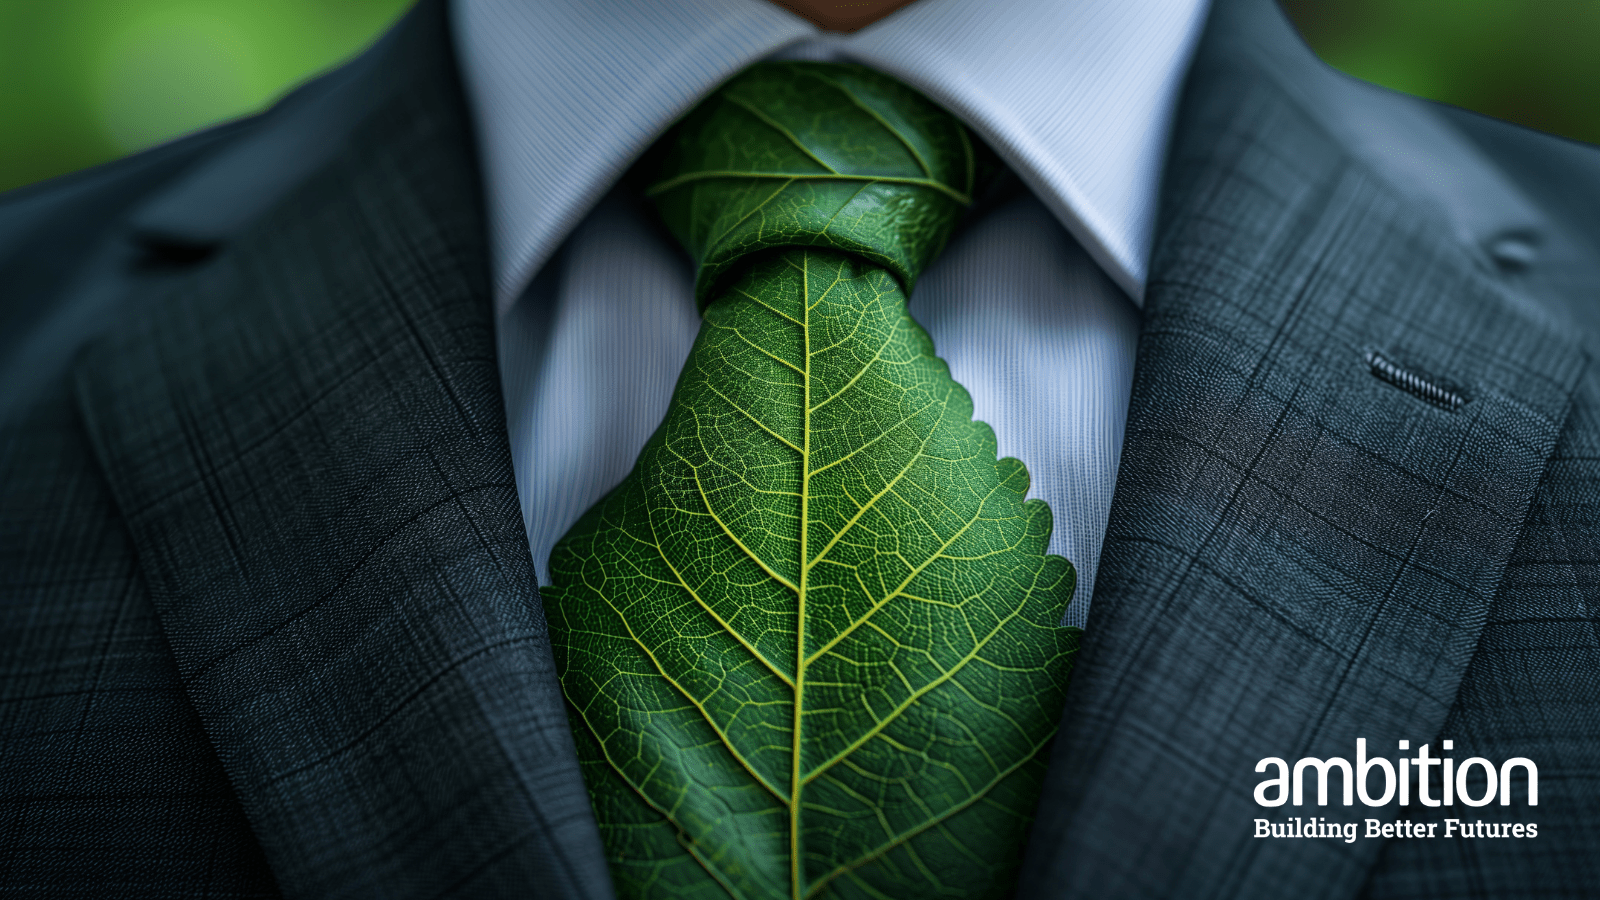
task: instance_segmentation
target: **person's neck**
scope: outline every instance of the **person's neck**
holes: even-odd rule
[[[839,32],[853,32],[881,19],[898,9],[909,4],[912,0],[771,0],[776,4],[814,22],[825,30]]]

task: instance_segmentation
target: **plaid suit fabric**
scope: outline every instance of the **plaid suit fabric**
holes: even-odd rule
[[[1339,142],[1244,42],[1209,33],[1195,62],[1174,138],[1123,455],[1095,602],[1024,869],[1022,896],[1346,897],[1426,885],[1428,890],[1492,883],[1499,896],[1562,896],[1593,884],[1596,784],[1595,719],[1571,705],[1596,672],[1593,659],[1545,636],[1550,652],[1517,655],[1518,677],[1504,679],[1503,624],[1521,576],[1512,564],[1538,532],[1528,515],[1563,465],[1550,455],[1590,426],[1573,399],[1587,373],[1588,353],[1550,313],[1551,300],[1490,263],[1434,210],[1414,203]],[[1544,842],[1487,841],[1466,850],[1450,842],[1257,840],[1252,820],[1315,816],[1364,829],[1363,817],[1424,819],[1422,807],[1315,806],[1262,809],[1253,800],[1259,758],[1353,757],[1360,737],[1380,756],[1453,737],[1455,758],[1546,755],[1565,800],[1515,809],[1518,820],[1562,823]],[[1367,358],[1375,350],[1462,391],[1471,400],[1449,412],[1373,377]],[[1546,738],[1523,742],[1534,719],[1553,718]],[[1504,704],[1520,679],[1522,704]]]
[[[69,393],[60,386],[40,399],[32,414],[12,425],[0,464],[0,728],[0,895],[69,897],[148,896],[277,897],[272,875],[198,717],[188,700],[128,538]]]
[[[27,341],[73,310],[64,302],[39,302],[70,291],[99,247],[115,237],[122,215],[156,189],[239,130],[230,124],[109,165],[11,195],[0,212],[0,230],[13,237],[0,246],[0,553],[0,895],[68,897],[151,896],[277,897],[273,876],[197,715],[186,697],[132,546],[76,406],[69,369],[75,335],[64,332],[45,342]]]
[[[482,213],[468,129],[443,34],[443,8],[422,6],[391,41],[377,101],[336,158],[209,263],[160,283],[78,359],[72,379],[50,394],[34,419],[13,425],[5,527],[33,534],[13,551],[28,563],[5,597],[8,689],[23,696],[6,711],[8,841],[16,889],[90,893],[120,884],[122,895],[235,894],[441,896],[605,897],[609,886],[557,689],[512,477],[494,355]],[[96,828],[77,836],[69,809],[104,809]]]
[[[1593,750],[1600,725],[1600,525],[1600,372],[1590,365],[1577,387],[1561,435],[1544,471],[1442,734],[1476,755],[1495,760],[1525,755],[1539,763],[1541,796],[1537,812],[1494,804],[1462,813],[1413,807],[1415,819],[1440,823],[1447,815],[1488,822],[1539,821],[1541,841],[1395,842],[1386,847],[1364,895],[1375,898],[1589,896],[1600,877],[1600,759]],[[1591,147],[1554,139],[1459,111],[1453,122],[1533,195],[1561,226],[1545,236],[1537,264],[1511,276],[1518,286],[1541,296],[1570,332],[1580,336],[1589,359],[1600,346],[1600,232],[1600,155]],[[1474,770],[1474,797],[1484,790],[1482,770]]]
[[[1415,807],[1406,817],[1435,824],[1442,835],[1446,817],[1500,824],[1538,822],[1538,840],[1393,841],[1386,846],[1363,896],[1373,898],[1590,897],[1600,878],[1600,760],[1595,737],[1600,731],[1600,462],[1600,374],[1590,368],[1581,383],[1562,435],[1545,471],[1440,738],[1453,738],[1456,759],[1477,755],[1495,761],[1525,756],[1539,764],[1539,807],[1521,807],[1523,781],[1519,775],[1512,795],[1519,803],[1508,808],[1496,802],[1477,809]],[[1484,795],[1486,778],[1475,766],[1469,786],[1474,797]]]

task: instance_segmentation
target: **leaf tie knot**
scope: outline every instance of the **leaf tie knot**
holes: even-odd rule
[[[656,201],[663,220],[697,263],[696,296],[703,310],[743,257],[783,247],[817,247],[853,253],[890,271],[909,294],[918,275],[943,248],[974,193],[975,149],[964,127],[955,118],[907,86],[862,66],[784,61],[755,65],[726,84],[691,113],[667,138],[657,178],[645,193]]]

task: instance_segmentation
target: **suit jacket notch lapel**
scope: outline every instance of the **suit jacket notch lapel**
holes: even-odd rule
[[[89,353],[79,372],[80,400],[188,690],[286,894],[308,896],[349,894],[592,897],[609,896],[608,877],[557,686],[510,465],[494,352],[482,211],[469,131],[456,89],[441,4],[424,3],[388,42],[373,78],[389,86],[333,160],[218,256]]]
[[[1265,757],[1356,757],[1356,738],[1367,738],[1371,756],[1397,756],[1396,741],[1432,742],[1440,731],[1586,360],[1581,351],[1498,280],[1454,229],[1371,170],[1229,40],[1230,30],[1252,27],[1234,7],[1223,7],[1202,44],[1179,118],[1168,171],[1122,463],[1085,643],[1026,861],[1021,896],[1350,896],[1357,891],[1382,842],[1255,840],[1252,820],[1315,816],[1350,823],[1378,811],[1341,805],[1336,779],[1330,806],[1263,808],[1254,802],[1255,762]],[[1375,350],[1404,370],[1467,398],[1448,411],[1373,375]]]

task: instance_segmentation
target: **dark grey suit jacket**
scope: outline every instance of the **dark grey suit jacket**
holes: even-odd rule
[[[64,896],[610,896],[603,856],[572,751],[511,473],[495,356],[479,175],[440,4],[427,2],[371,52],[264,115],[0,199],[0,894]],[[1087,636],[1017,891],[1021,897],[1593,897],[1600,882],[1600,373],[1588,363],[1600,332],[1600,151],[1354,84],[1319,65],[1264,0],[1223,0],[1214,11],[1185,90],[1165,179],[1126,443]],[[1397,740],[1456,743],[1455,757],[1531,757],[1540,768],[1539,807],[1257,807],[1258,758],[1353,755],[1357,737],[1391,757]],[[1537,821],[1538,839],[1257,840],[1252,819]],[[1411,375],[1375,376],[1374,352]]]

